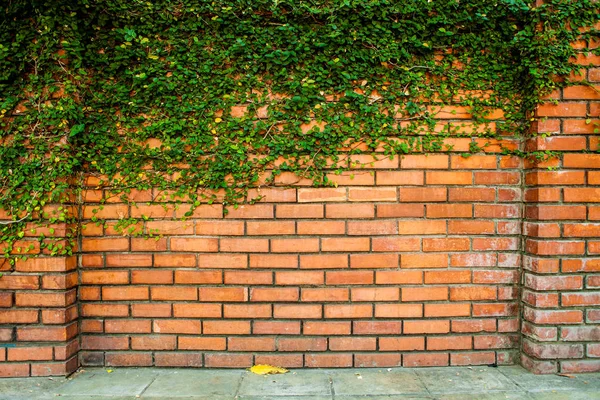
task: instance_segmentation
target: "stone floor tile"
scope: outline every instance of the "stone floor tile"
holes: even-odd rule
[[[535,375],[518,366],[512,366],[510,367],[503,367],[497,368],[501,373],[516,383],[519,388],[528,391],[556,391],[565,390],[588,391],[593,391],[600,392],[600,374],[584,374],[563,376],[559,375]]]
[[[277,396],[281,397],[290,396],[331,396],[331,385],[329,377],[323,370],[298,370],[291,373],[276,375],[261,376],[253,374],[249,372],[244,373],[239,392],[239,396]]]
[[[98,368],[96,369],[86,369],[78,374],[72,379],[60,386],[56,390],[56,394],[63,396],[133,396],[140,395],[157,376],[157,371],[147,368],[129,368],[109,370],[107,369]]]
[[[239,384],[241,377],[244,372],[240,370],[187,370],[179,369],[161,372],[145,391],[142,396],[142,399],[158,398],[163,399],[167,397],[172,398],[183,398],[190,397],[199,398],[206,397],[212,400],[222,400],[218,397],[229,398],[233,398],[238,390]]]
[[[458,368],[456,367],[444,367],[442,368],[427,368],[415,370],[417,374],[431,393],[467,393],[471,394],[486,393],[490,391],[517,391],[518,387],[509,379],[501,373],[497,368],[485,367]]]
[[[386,395],[407,394],[428,394],[427,390],[415,373],[414,371],[405,369],[393,369],[389,371],[386,369],[365,369],[361,370],[351,369],[345,369],[343,370],[332,370],[327,372],[333,381],[334,392],[336,396]]]

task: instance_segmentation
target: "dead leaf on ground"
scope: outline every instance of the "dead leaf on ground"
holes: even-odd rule
[[[289,372],[287,369],[279,367],[263,364],[259,364],[261,365],[255,365],[249,369],[249,371],[255,374],[259,375],[282,374]]]

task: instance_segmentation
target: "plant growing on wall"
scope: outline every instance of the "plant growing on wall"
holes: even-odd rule
[[[396,157],[413,152],[426,153],[453,150],[446,140],[450,135],[491,139],[527,133],[532,111],[544,95],[557,86],[569,84],[568,77],[578,70],[570,43],[579,38],[586,47],[599,33],[592,25],[600,19],[596,2],[590,0],[550,1],[538,7],[521,0],[402,1],[372,0],[287,1],[247,0],[207,1],[193,0],[144,2],[116,0],[92,1],[13,0],[4,5],[0,25],[0,192],[2,253],[9,260],[28,253],[71,254],[77,232],[76,215],[71,208],[87,180],[112,189],[112,195],[128,198],[132,190],[158,190],[158,201],[185,201],[191,212],[199,203],[219,201],[228,206],[255,200],[247,195],[249,187],[289,183],[281,179],[282,173],[310,179],[317,185],[333,185],[327,174],[341,172],[353,163],[352,155],[377,153],[379,157]],[[468,123],[438,124],[441,114],[470,119]],[[123,219],[120,229],[135,235],[134,220]],[[57,233],[56,223],[66,223],[75,228]],[[471,152],[481,151],[483,142],[472,140]],[[38,237],[38,242],[22,241],[23,237]]]

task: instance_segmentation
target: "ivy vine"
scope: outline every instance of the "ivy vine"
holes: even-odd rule
[[[569,82],[568,77],[583,67],[572,62],[577,51],[569,44],[580,39],[585,47],[600,34],[593,26],[600,18],[597,3],[592,0],[550,0],[537,7],[523,0],[225,0],[221,1],[179,0],[134,1],[130,0],[8,0],[0,8],[0,198],[0,241],[5,259],[42,252],[58,255],[71,254],[77,233],[77,214],[71,208],[91,178],[98,186],[110,187],[113,195],[128,198],[132,190],[159,190],[165,202],[183,200],[190,213],[201,203],[218,201],[228,206],[255,200],[247,194],[250,187],[281,184],[281,175],[289,172],[323,186],[334,184],[327,175],[347,170],[354,154],[378,154],[382,157],[453,150],[446,140],[452,136],[494,138],[525,134],[530,125],[531,113],[544,94]],[[466,112],[473,129],[467,131],[458,114],[453,122],[439,126],[439,113]],[[134,221],[126,220],[119,226],[131,235]],[[56,233],[56,223],[65,223],[74,228]],[[473,140],[470,153],[483,150]]]

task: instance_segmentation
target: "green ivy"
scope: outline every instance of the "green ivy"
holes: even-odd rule
[[[155,188],[167,194],[169,200],[185,198],[192,208],[204,202],[219,201],[232,206],[248,200],[248,187],[273,183],[281,173],[292,172],[319,185],[333,185],[325,174],[348,169],[348,157],[383,147],[385,157],[452,150],[443,140],[460,134],[460,123],[437,129],[436,110],[443,106],[470,107],[480,137],[491,138],[526,133],[532,112],[544,94],[569,81],[564,78],[579,68],[571,62],[576,51],[569,44],[580,37],[585,41],[598,37],[598,30],[589,28],[600,19],[594,0],[552,0],[537,8],[523,0],[311,0],[177,0],[135,1],[127,0],[12,0],[1,5],[0,28],[0,206],[14,218],[0,227],[4,255],[10,260],[31,223],[77,222],[68,209],[47,208],[51,204],[68,204],[83,186],[83,175],[95,175],[117,195]],[[67,242],[52,240],[47,229],[39,242],[52,254],[70,254],[77,231],[69,231]],[[502,109],[505,119],[490,124],[491,111]],[[130,235],[135,221],[123,220],[119,226]],[[473,141],[471,153],[483,150]]]

